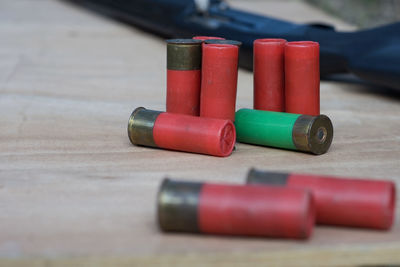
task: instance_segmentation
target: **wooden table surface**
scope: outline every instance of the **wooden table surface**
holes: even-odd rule
[[[255,238],[222,237],[185,234],[164,234],[159,231],[155,219],[156,195],[161,179],[167,176],[189,180],[243,183],[246,173],[250,167],[272,170],[391,179],[400,185],[400,95],[382,95],[361,86],[330,82],[321,82],[321,110],[333,120],[335,135],[331,149],[327,154],[319,156],[242,144],[237,144],[236,150],[230,157],[222,158],[131,146],[126,133],[127,120],[132,110],[139,106],[160,110],[165,110],[166,66],[165,45],[162,39],[56,0],[1,0],[0,5],[0,266],[91,266],[142,265],[201,266],[206,263],[223,266],[294,266],[356,265],[380,263],[400,263],[400,212],[398,204],[395,224],[390,232],[321,226],[316,227],[312,238],[307,241]],[[352,27],[298,1],[230,1],[233,5],[271,15],[302,22],[324,20],[334,24],[340,29],[352,29]],[[252,107],[252,73],[240,69],[237,108]]]

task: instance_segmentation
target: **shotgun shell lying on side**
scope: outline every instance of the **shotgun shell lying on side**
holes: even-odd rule
[[[314,116],[286,113],[268,111],[245,109],[241,109],[236,112],[235,123],[237,134],[237,141],[245,143],[282,148],[307,152],[319,155],[327,152],[331,144],[333,137],[333,127],[329,118],[324,115]]]
[[[253,105],[254,109],[260,110],[264,110],[281,112],[285,111],[285,91],[284,58],[284,51],[286,40],[282,39],[258,39],[254,41],[253,48],[253,68],[254,76],[253,91],[254,89]]]
[[[382,229],[390,229],[393,223],[396,199],[396,190],[395,185],[392,181],[342,178],[318,175],[306,175],[291,173],[262,172],[253,169],[249,171],[247,178],[247,184],[280,185],[292,188],[310,189],[314,196],[316,205],[316,219],[317,223],[323,224]]]
[[[185,39],[172,39],[167,41],[167,95],[166,108],[167,112],[199,116],[200,102],[201,76],[202,44],[201,40]]]
[[[128,126],[128,135],[132,144],[176,150],[210,155],[224,157],[230,155],[234,147],[236,137],[235,128],[232,122],[228,120],[196,117],[187,115],[177,114],[150,110],[140,107],[133,111],[129,119]]]
[[[158,195],[158,220],[160,228],[164,231],[193,232],[211,234],[257,236],[271,237],[294,238],[302,239],[310,237],[314,225],[315,215],[314,201],[309,191],[301,189],[251,186],[201,183],[176,181],[165,179],[161,185]]]

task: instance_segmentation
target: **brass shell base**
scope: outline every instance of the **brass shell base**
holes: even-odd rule
[[[198,219],[198,208],[200,193],[203,185],[202,183],[174,181],[167,178],[165,178],[161,185],[158,194],[157,211],[159,225],[162,231],[168,231],[199,232]]]
[[[289,175],[288,173],[281,173],[265,171],[260,171],[253,168],[248,172],[246,180],[246,184],[267,184],[273,186],[275,185],[280,186],[286,185]]]
[[[234,40],[227,40],[213,39],[209,39],[211,40],[207,40],[206,39],[205,44],[226,44],[235,45],[239,47],[242,45],[242,42]]]
[[[201,70],[202,52],[202,40],[186,39],[171,39],[166,41],[167,43],[167,70]]]
[[[160,111],[148,110],[142,107],[137,107],[132,113],[129,119],[128,124],[128,135],[130,140],[132,144],[136,145],[140,145],[153,147],[157,147],[154,141],[153,134],[153,130],[154,124],[158,116],[161,112]]]
[[[308,152],[318,155],[323,154],[327,152],[332,142],[333,136],[333,126],[331,120],[325,115],[313,116],[305,115],[301,115],[296,121],[293,127],[292,137],[295,145],[297,149],[301,151]]]

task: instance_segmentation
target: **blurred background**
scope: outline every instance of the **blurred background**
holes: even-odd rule
[[[396,0],[337,0],[333,1],[329,0],[287,0],[284,2],[304,2],[314,7],[319,9],[332,16],[339,18],[360,28],[369,28],[395,22],[400,20],[400,1]],[[260,2],[274,2],[274,0],[249,0],[247,1]],[[228,3],[243,2],[239,0],[227,0]]]
[[[302,2],[307,4],[324,12],[328,15],[338,18],[361,29],[384,25],[389,23],[393,23],[400,20],[400,1],[396,0],[317,0],[285,0],[281,1],[271,0],[247,0],[254,2]],[[244,1],[239,0],[227,0],[226,2],[233,5]],[[275,17],[281,17],[278,12]]]
[[[254,239],[188,235],[160,234],[155,220],[157,191],[162,178],[167,176],[195,181],[202,179],[219,182],[241,183],[250,167],[276,171],[390,179],[400,186],[400,94],[382,94],[382,88],[373,89],[363,85],[325,80],[321,82],[321,111],[332,119],[335,129],[334,142],[329,153],[318,157],[284,150],[239,144],[234,154],[225,159],[132,146],[126,134],[127,120],[133,109],[140,106],[157,110],[165,110],[166,86],[166,54],[164,38],[120,22],[64,0],[0,0],[0,266],[143,266],[151,264],[158,267],[165,260],[172,266],[201,266],[202,261],[221,266],[381,266],[400,263],[400,197],[397,202],[396,222],[392,231],[386,232],[330,227],[317,227],[313,238],[307,242],[272,239]],[[399,20],[399,1],[339,0],[226,0],[232,7],[295,23],[323,22],[332,25],[340,32],[368,28]],[[253,107],[253,73],[240,68],[239,72],[237,108]],[[123,2],[147,4],[152,0],[91,0],[115,4]],[[400,30],[389,37],[400,42]],[[399,57],[398,46],[387,47],[393,49]],[[186,4],[191,0],[176,0]],[[373,36],[373,42],[382,40]],[[400,66],[397,60],[392,66]]]
[[[330,14],[340,18],[361,28],[366,28],[383,25],[388,23],[392,23],[400,20],[400,1],[396,0],[337,0],[333,1],[329,0],[303,0],[306,2]]]

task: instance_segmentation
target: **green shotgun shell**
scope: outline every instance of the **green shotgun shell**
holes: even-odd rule
[[[235,45],[240,47],[242,44],[242,42],[234,40],[226,40],[214,39],[210,39],[205,41],[205,44],[226,44]]]
[[[167,43],[167,70],[201,70],[202,52],[202,41],[193,39],[170,39],[166,41]]]
[[[246,109],[239,109],[235,115],[235,124],[237,135],[237,141],[244,143],[275,147],[306,152],[318,155],[326,153],[331,144],[333,136],[333,127],[330,119],[324,115],[313,116],[269,111]]]

